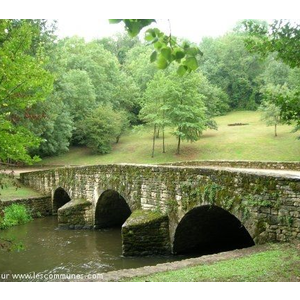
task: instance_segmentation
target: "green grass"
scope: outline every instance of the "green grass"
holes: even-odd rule
[[[122,137],[119,143],[114,145],[112,153],[104,155],[98,155],[92,154],[90,150],[84,147],[80,147],[72,148],[68,153],[55,157],[47,158],[43,159],[42,164],[59,165],[83,165],[96,164],[119,163],[160,163],[191,160],[259,160],[282,161],[300,161],[300,141],[296,139],[299,133],[290,133],[293,127],[285,125],[278,126],[278,137],[274,137],[274,127],[268,127],[261,121],[259,112],[243,111],[229,113],[225,116],[217,117],[216,120],[219,127],[218,131],[210,130],[205,131],[200,140],[194,143],[183,142],[180,156],[176,154],[177,141],[170,131],[166,131],[166,147],[167,153],[162,154],[162,139],[157,139],[155,157],[151,159],[152,139],[152,128],[146,128],[129,132],[128,134]],[[249,125],[243,126],[227,126],[231,123],[249,123]]]
[[[0,180],[2,180],[2,188],[0,188],[0,201],[7,201],[15,199],[20,199],[33,197],[37,197],[41,196],[41,194],[30,188],[22,185],[15,179],[10,178],[12,177],[4,177]]]
[[[219,282],[276,282],[300,281],[300,261],[299,250],[295,246],[279,245],[275,245],[270,250],[237,259],[232,259],[208,265],[202,265],[186,268],[180,270],[157,273],[153,275],[142,277],[136,277],[131,281],[171,282],[198,282],[202,281]]]

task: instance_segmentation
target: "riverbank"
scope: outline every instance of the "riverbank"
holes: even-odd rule
[[[203,281],[208,282],[300,282],[300,242],[288,244],[274,244],[258,245],[253,247],[194,258],[147,267],[123,270],[110,272],[103,274],[101,281],[115,281],[164,282],[199,282]]]

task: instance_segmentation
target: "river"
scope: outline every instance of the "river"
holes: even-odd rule
[[[9,238],[13,238],[24,245],[24,250],[18,251],[5,252],[1,251],[0,260],[0,274],[23,274],[27,273],[52,274],[97,274],[119,269],[134,268],[150,265],[178,260],[183,258],[183,256],[158,256],[136,257],[122,257],[121,229],[119,228],[100,230],[64,230],[58,229],[57,217],[52,216],[43,218],[36,219],[24,225],[16,226],[2,231],[1,235]]]

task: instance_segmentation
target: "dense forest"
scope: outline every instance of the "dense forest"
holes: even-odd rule
[[[290,54],[280,56],[281,51],[266,33],[267,23],[260,21],[249,21],[248,28],[245,22],[239,22],[233,30],[218,38],[205,37],[199,45],[189,44],[202,51],[197,56],[197,69],[180,77],[175,64],[170,64],[167,68],[159,66],[162,62],[153,60],[153,44],[131,37],[127,34],[87,42],[81,37],[56,38],[56,24],[43,20],[0,20],[0,161],[6,161],[31,163],[41,157],[57,155],[67,151],[71,145],[84,145],[101,154],[110,153],[113,143],[117,143],[125,132],[132,126],[151,126],[153,130],[153,145],[158,134],[164,137],[164,128],[172,128],[174,136],[178,142],[177,152],[180,152],[181,141],[196,141],[207,128],[218,129],[213,118],[233,110],[243,110],[272,109],[271,105],[276,105],[279,109],[278,113],[285,122],[292,122],[298,119],[297,109],[300,74],[297,58]],[[274,34],[283,28],[276,24],[272,28]],[[291,47],[297,49],[293,44],[283,43],[286,51]],[[289,35],[287,42],[293,41],[293,35]],[[297,26],[293,34],[298,34],[299,30]],[[168,50],[162,55],[169,56]]]

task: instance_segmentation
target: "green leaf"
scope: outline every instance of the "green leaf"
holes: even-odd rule
[[[160,69],[166,69],[168,65],[168,63],[166,59],[161,55],[160,54],[157,60],[157,67]]]
[[[145,40],[150,42],[154,40],[156,38],[156,34],[154,30],[152,29],[148,29],[145,34]]]
[[[187,69],[187,67],[183,65],[180,65],[177,70],[177,74],[180,76],[182,76],[186,73]]]
[[[201,54],[200,50],[196,47],[190,47],[192,48],[188,48],[186,51],[187,54],[193,56],[199,55]]]
[[[184,63],[188,68],[192,70],[196,70],[198,67],[198,63],[196,58],[194,57],[190,57],[186,58],[186,59]]]
[[[159,50],[159,49],[163,47],[163,43],[162,43],[159,41],[155,42],[154,45],[155,49]]]
[[[161,51],[162,56],[169,61],[171,61],[171,49],[168,47],[164,47],[166,48],[162,48]]]
[[[153,35],[146,32],[145,36],[145,40],[149,42],[153,41],[154,37],[152,36]]]
[[[132,23],[130,27],[128,29],[129,35],[132,37],[134,37],[138,35],[140,31],[140,28],[138,24]]]
[[[142,28],[147,26],[154,22],[156,22],[156,20],[154,19],[138,19],[136,20],[140,23]]]
[[[109,19],[109,23],[112,24],[117,24],[121,22],[123,20],[121,19]]]
[[[155,19],[123,19],[121,20],[125,23],[125,27],[128,33],[131,37],[134,37],[138,35],[143,28],[149,25],[153,22],[155,22]],[[117,24],[119,19],[113,19]]]
[[[189,49],[190,48],[190,44],[187,42],[183,42],[183,45],[182,46],[185,51]]]
[[[140,24],[134,20],[126,19],[124,19],[124,22],[126,26],[126,29],[128,33],[131,37],[134,37],[138,35],[141,29]]]
[[[174,50],[176,59],[181,59],[185,57],[185,53],[180,49],[179,48]]]
[[[154,31],[155,36],[159,37],[163,37],[164,35],[163,31],[162,33],[158,28],[153,28],[153,33]]]
[[[153,51],[150,57],[150,62],[154,62],[157,58],[157,52],[155,51]]]

